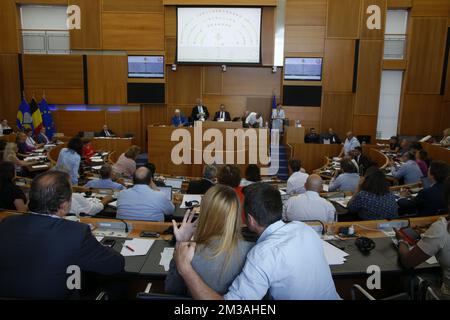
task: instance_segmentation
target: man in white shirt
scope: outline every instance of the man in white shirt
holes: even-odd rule
[[[320,197],[320,193],[323,189],[323,182],[320,176],[314,174],[309,176],[305,186],[306,190],[306,193],[290,198],[287,203],[286,210],[283,216],[285,221],[305,221],[318,220],[326,223],[335,221],[336,210],[332,204],[325,199]]]
[[[244,206],[249,229],[259,235],[256,245],[249,252],[244,266],[241,273],[233,282],[223,297],[209,287],[205,283],[192,266],[191,262],[195,252],[196,243],[192,242],[185,242],[192,234],[190,223],[186,223],[179,229],[174,222],[174,231],[178,242],[176,248],[174,256],[178,272],[182,276],[189,291],[194,299],[216,300],[260,300],[268,294],[273,300],[339,300],[340,298],[336,291],[329,266],[325,258],[322,241],[316,232],[309,226],[301,222],[292,222],[286,223],[282,221],[282,202],[280,192],[270,184],[258,183],[247,187],[245,194],[245,202]]]
[[[4,135],[3,132],[5,130],[11,129],[8,124],[8,123],[7,119],[3,119],[2,121],[1,119],[0,126],[0,136],[3,136]]]
[[[358,140],[353,134],[353,132],[348,132],[347,135],[347,137],[345,141],[341,152],[339,156],[340,157],[346,156],[350,154],[350,152],[354,150],[356,147],[360,147],[361,146]]]
[[[113,201],[113,198],[110,196],[103,197],[101,200],[96,198],[84,198],[83,194],[77,193],[73,193],[72,196],[70,213],[78,216],[82,213],[89,216],[94,216],[102,211],[107,204]]]
[[[292,173],[290,177],[287,182],[287,188],[286,192],[290,195],[294,195],[301,194],[305,192],[305,184],[307,180],[309,175],[302,170],[301,165],[301,160],[291,159],[289,162],[289,167]]]
[[[44,144],[40,144],[36,143],[36,142],[33,137],[33,130],[29,128],[28,127],[25,131],[26,136],[27,134],[26,142],[27,146],[38,149],[44,146]]]
[[[245,124],[253,128],[263,128],[264,125],[262,116],[260,113],[252,112],[246,117]]]

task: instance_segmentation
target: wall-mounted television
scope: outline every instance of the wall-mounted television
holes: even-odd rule
[[[128,56],[128,78],[164,78],[164,56]]]
[[[218,64],[260,64],[261,58],[261,42],[262,8],[248,7],[177,7],[177,63]]]
[[[322,81],[322,66],[323,58],[304,58],[300,57],[296,58],[290,57],[285,58],[284,71],[284,80],[289,80],[312,81]]]

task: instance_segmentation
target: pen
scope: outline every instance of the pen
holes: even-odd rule
[[[135,252],[135,250],[127,245],[125,247],[129,250],[133,252]]]

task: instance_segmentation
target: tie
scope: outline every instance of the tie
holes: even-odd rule
[[[223,112],[221,112],[220,118],[223,119],[224,119]]]
[[[105,131],[107,137],[111,136],[110,135],[109,131]]]

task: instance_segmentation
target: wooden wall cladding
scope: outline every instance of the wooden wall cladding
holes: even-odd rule
[[[80,7],[82,15],[81,24],[81,30],[70,30],[70,41],[71,49],[102,49],[101,38],[101,18],[100,20],[101,12],[101,0],[69,0],[69,5],[77,5]]]
[[[229,67],[225,73],[223,73],[223,95],[230,95],[255,96],[271,96],[274,94],[278,96],[280,95],[281,72],[273,73],[271,68],[234,67]]]
[[[17,17],[18,11],[15,2],[11,0],[4,0],[0,2],[0,28],[1,32],[0,49],[0,53],[19,53],[20,44],[19,46],[18,21]]]
[[[20,100],[19,68],[18,55],[16,54],[0,54],[0,103],[1,109],[0,114],[0,118],[6,118],[11,125],[15,123],[16,116]]]
[[[408,51],[409,58],[408,65],[408,70],[406,78],[406,93],[427,94],[440,94],[442,73],[448,25],[447,18],[412,18],[412,33]]]
[[[445,88],[444,97],[444,101],[450,101],[450,51],[447,58],[449,62],[449,63],[447,67],[446,81]]]
[[[201,97],[202,85],[201,75],[202,71],[200,66],[183,66],[179,65],[176,72],[171,71],[170,67],[167,68],[168,104],[185,105],[194,105],[197,98]]]
[[[438,95],[415,95],[405,94],[403,105],[401,112],[401,121],[400,134],[405,135],[441,135],[443,129],[441,119],[443,116],[447,117],[448,112],[443,111],[442,96]]]
[[[162,0],[103,0],[103,4],[102,9],[105,12],[111,12],[115,11],[124,12],[163,12],[163,8],[164,9]]]
[[[327,8],[327,0],[287,0],[286,5],[286,10],[285,25],[319,26],[326,26]]]
[[[450,2],[447,0],[414,0],[413,5],[411,12],[411,16],[416,17],[450,17]]]
[[[329,128],[333,128],[340,136],[344,136],[352,127],[353,121],[353,111],[354,95],[347,93],[341,94],[329,93],[325,93],[322,105],[321,127],[323,132]]]
[[[49,101],[56,104],[76,104],[84,102],[84,84],[83,57],[78,55],[22,55],[23,65],[23,71],[24,85],[27,98],[33,95],[39,96],[44,93]]]
[[[402,8],[400,9],[411,8],[412,6],[413,0],[387,0],[387,5],[389,9],[395,9]]]
[[[380,90],[383,53],[383,40],[361,40],[360,45],[359,60],[358,75],[357,88],[355,102],[355,114],[368,115],[377,115],[379,106]]]
[[[372,137],[372,141],[375,141],[376,135],[377,125],[378,119],[376,115],[355,115],[353,119],[353,131],[355,135],[368,135]]]
[[[321,112],[321,108],[313,107],[284,107],[285,112],[286,116],[290,121],[291,125],[294,125],[296,120],[300,120],[302,125],[307,130],[311,128],[315,128],[320,131]]]
[[[355,45],[355,40],[338,40],[334,39],[330,40],[325,40],[325,51],[324,62],[323,77],[324,91],[333,92],[352,92],[354,73]]]
[[[96,56],[92,55],[87,57],[88,69],[88,78],[89,100],[89,104],[94,104],[127,105],[127,56]]]
[[[240,6],[278,6],[278,0],[163,0],[163,5],[224,5],[229,6],[233,5]]]
[[[75,111],[57,110],[52,113],[57,131],[65,134],[65,136],[73,136],[77,134],[81,131],[88,131],[96,132],[100,131],[102,127],[106,122],[105,116],[106,110],[97,111],[99,110],[89,111]]]
[[[328,0],[327,36],[329,38],[336,38],[355,39],[359,37],[361,7],[361,0]]]
[[[262,11],[262,18],[261,23],[262,23],[261,46],[261,64],[265,66],[273,66],[274,56],[275,32],[275,7],[264,7]]]
[[[294,53],[316,53],[323,54],[324,50],[325,40],[324,42],[325,34],[325,26],[296,26],[288,25],[285,29],[285,54],[288,55]]]
[[[360,39],[380,39],[380,40],[384,39],[385,29],[386,16],[387,4],[387,0],[363,0],[361,20],[360,27],[361,27],[360,34]],[[381,29],[372,29],[372,30],[367,27],[367,20],[372,13],[367,13],[367,8],[372,5],[376,5],[380,7],[381,11]]]
[[[108,50],[145,50],[164,51],[164,13],[116,13],[104,12],[102,15],[103,49]]]

